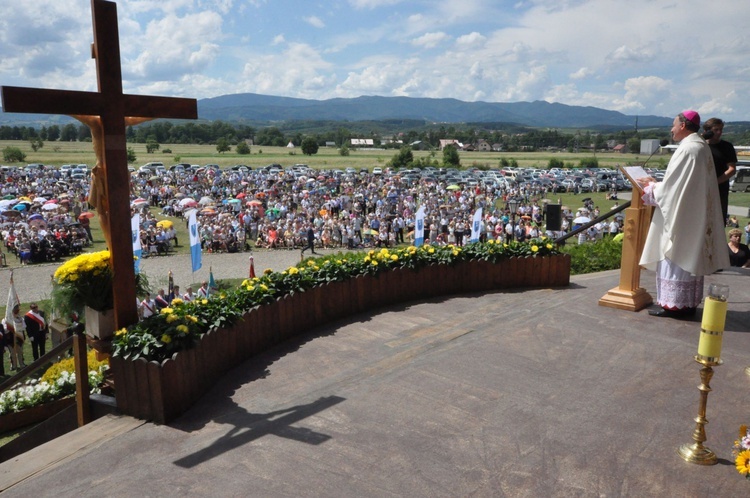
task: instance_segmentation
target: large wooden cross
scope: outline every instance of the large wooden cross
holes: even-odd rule
[[[126,123],[136,123],[159,117],[197,119],[197,102],[193,99],[129,95],[123,94],[116,3],[104,0],[91,0],[94,33],[93,56],[96,60],[98,85],[98,92],[87,92],[11,87],[1,87],[3,112],[55,114],[73,115],[91,127],[98,165],[103,166],[104,214],[98,207],[100,218],[110,231],[108,238],[112,268],[115,275],[113,287],[116,326],[120,328],[138,321],[130,220],[131,216],[129,195],[130,175],[127,168]]]

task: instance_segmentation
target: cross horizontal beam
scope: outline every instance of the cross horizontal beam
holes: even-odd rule
[[[107,95],[96,92],[89,92],[4,86],[0,90],[2,94],[2,107],[5,112],[101,116],[108,103]],[[189,99],[170,97],[130,95],[124,93],[122,96],[126,117],[188,119],[197,119],[197,107],[194,99]]]

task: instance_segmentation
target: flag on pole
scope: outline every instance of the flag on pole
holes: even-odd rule
[[[414,234],[415,240],[415,246],[418,247],[424,245],[424,230],[425,210],[425,206],[420,206],[416,214],[415,221],[415,230]]]
[[[249,278],[256,278],[256,276],[254,266],[254,259],[252,255],[250,256],[249,257],[250,264],[249,271]]]
[[[471,231],[470,242],[473,243],[478,242],[481,234],[481,227],[482,225],[481,221],[482,217],[482,208],[480,207],[474,213]]]
[[[137,275],[140,271],[140,265],[142,254],[142,248],[140,236],[140,214],[136,213],[131,219],[132,244],[133,248],[133,253],[135,257],[134,264],[134,270]]]
[[[168,295],[171,296],[174,294],[174,284],[173,273],[171,269],[170,269],[168,273]]]
[[[197,271],[202,267],[200,238],[198,230],[198,225],[196,217],[196,210],[191,210],[189,217],[188,227],[189,231],[191,253],[192,271],[193,273]]]
[[[214,292],[219,289],[216,285],[212,271],[212,267],[210,267],[209,281],[208,285],[207,294],[207,298]]]
[[[5,319],[7,324],[13,325],[14,319],[12,311],[15,306],[18,305],[20,306],[20,301],[17,294],[14,284],[13,272],[11,269],[10,278],[10,285],[5,314]]]

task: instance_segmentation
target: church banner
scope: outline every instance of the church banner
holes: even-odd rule
[[[189,231],[191,254],[192,272],[196,272],[202,267],[200,238],[195,210],[190,211],[188,227]]]
[[[470,243],[478,242],[481,234],[482,220],[482,209],[481,207],[476,210],[474,214],[471,229]]]
[[[420,206],[416,214],[415,223],[415,230],[414,234],[415,240],[415,246],[418,247],[424,245],[424,230],[425,214],[425,210],[424,206]]]
[[[134,266],[134,270],[137,275],[140,271],[140,266],[142,255],[142,246],[140,236],[140,214],[136,213],[131,219],[132,245],[133,249],[133,253],[135,257]]]

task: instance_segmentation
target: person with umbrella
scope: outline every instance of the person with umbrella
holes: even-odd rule
[[[87,236],[87,240],[92,243],[94,242],[93,236],[91,231],[90,222],[90,218],[94,216],[94,214],[90,212],[82,212],[78,217],[79,223],[80,221],[81,226],[85,231]]]

